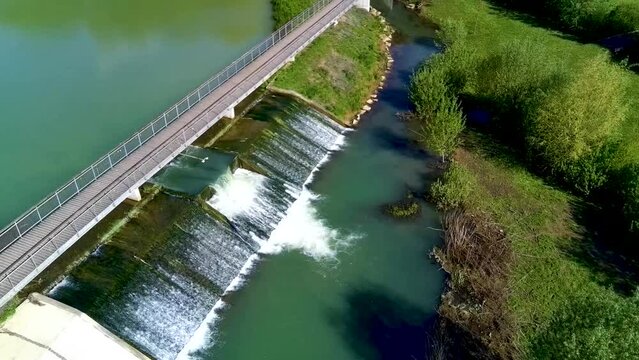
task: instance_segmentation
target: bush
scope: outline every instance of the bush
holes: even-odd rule
[[[569,82],[549,92],[527,122],[527,141],[529,149],[534,156],[540,158],[550,171],[582,193],[586,194],[605,183],[608,168],[611,164],[611,149],[627,111],[627,107],[624,101],[624,78],[619,70],[603,57],[596,57],[583,65]]]
[[[410,87],[410,98],[415,107],[416,113],[420,118],[430,118],[435,115],[441,103],[447,100],[451,95],[448,89],[446,72],[444,67],[438,65],[446,62],[441,60],[443,55],[437,55],[432,58],[430,62],[425,65],[412,76]]]
[[[559,29],[593,40],[599,40],[605,37],[617,34],[630,32],[639,29],[639,3],[634,0],[546,0],[539,1],[519,0],[495,0],[498,4],[517,10],[529,13]]]
[[[555,86],[565,77],[565,70],[554,57],[548,56],[549,52],[545,46],[528,41],[502,43],[485,59],[480,64],[477,72],[478,76],[476,92],[480,98],[489,103],[498,114],[505,114],[517,116],[519,120],[536,105],[540,94],[544,91]]]
[[[462,51],[459,43],[455,43],[443,54],[435,56],[414,75],[411,80],[410,97],[415,106],[418,122],[418,137],[425,147],[433,151],[444,160],[448,156],[453,153],[459,143],[459,137],[465,126],[465,118],[456,95],[463,89],[474,75],[473,55],[466,51]]]
[[[408,194],[405,198],[397,202],[385,205],[384,208],[384,212],[394,218],[399,219],[407,219],[417,217],[421,212],[421,207],[412,194]]]
[[[467,169],[453,162],[448,170],[444,174],[444,175],[433,184],[430,189],[430,193],[431,197],[440,209],[452,209],[462,207],[467,201],[475,185],[475,180]]]
[[[284,25],[294,17],[302,12],[307,8],[313,5],[316,0],[271,0],[272,5],[273,9],[273,18],[275,22],[275,27],[276,29]]]
[[[611,28],[611,33],[618,34],[626,33],[639,30],[639,2],[628,2],[619,4],[609,15],[607,21]]]

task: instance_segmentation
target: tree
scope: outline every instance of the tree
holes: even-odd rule
[[[453,153],[459,144],[459,137],[465,126],[465,120],[456,97],[448,96],[440,100],[437,109],[433,115],[427,118],[422,119],[423,122],[419,131],[420,140],[426,147],[434,152],[442,158],[442,162],[446,160],[446,157]]]
[[[586,62],[570,80],[547,93],[537,108],[527,120],[527,144],[532,154],[540,158],[552,173],[559,175],[566,182],[574,185],[576,189],[586,194],[593,189],[603,184],[610,161],[609,157],[612,144],[616,141],[619,129],[626,116],[627,108],[623,100],[625,91],[624,78],[620,69],[612,64],[602,55]]]

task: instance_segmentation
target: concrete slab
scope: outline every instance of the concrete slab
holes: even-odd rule
[[[15,314],[0,327],[0,358],[10,360],[83,360],[87,359],[102,360],[111,360],[115,359],[130,360],[148,359],[146,356],[117,337],[82,312],[40,294],[33,293],[18,307]]]

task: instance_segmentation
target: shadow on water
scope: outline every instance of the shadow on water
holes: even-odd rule
[[[427,154],[424,150],[417,146],[412,142],[406,139],[406,137],[387,131],[387,129],[377,128],[372,131],[372,135],[377,144],[382,148],[396,152],[408,157],[416,159],[423,159]]]
[[[329,313],[330,321],[342,332],[344,341],[361,357],[367,359],[423,359],[427,354],[426,341],[427,335],[435,326],[437,318],[436,314],[429,314],[380,288],[371,286],[363,289],[355,289],[345,295],[346,309]]]

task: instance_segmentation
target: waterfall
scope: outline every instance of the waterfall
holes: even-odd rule
[[[141,213],[95,251],[50,292],[50,296],[83,311],[116,334],[151,356],[160,359],[183,357],[203,346],[220,311],[224,307],[223,296],[241,285],[261,254],[270,254],[294,247],[315,258],[327,258],[334,254],[339,234],[327,227],[317,216],[312,204],[318,197],[305,187],[317,167],[328,159],[330,151],[339,148],[344,143],[343,128],[324,115],[293,100],[277,96],[269,96],[250,113],[257,121],[268,120],[267,125],[240,153],[241,162],[257,172],[241,168],[229,170],[230,159],[228,154],[194,147],[157,176],[154,182],[185,196],[172,196],[162,193],[142,209]],[[206,203],[196,201],[195,194],[207,187],[213,191]]]
[[[243,156],[249,162],[264,170],[270,176],[300,186],[306,181],[309,175],[329,151],[338,149],[342,142],[345,129],[333,121],[327,116],[299,102],[277,96],[265,97],[259,106],[277,109],[277,116],[271,125],[253,143],[247,154]]]
[[[208,216],[196,204],[183,202],[175,220],[163,225],[155,222],[156,212],[136,219],[135,224],[128,225],[126,236],[114,239],[101,247],[50,292],[50,296],[80,309],[143,351],[159,359],[173,359],[196,329],[229,284],[254,252],[253,248],[235,233]],[[179,200],[164,196],[154,202],[158,208],[170,209]]]
[[[299,189],[288,183],[283,182],[240,168],[232,174],[228,174],[220,179],[214,186],[215,194],[208,202],[211,207],[218,211],[230,221],[233,227],[244,239],[252,241],[255,245],[256,252],[268,239],[270,234],[284,216],[286,211],[299,195]]]

